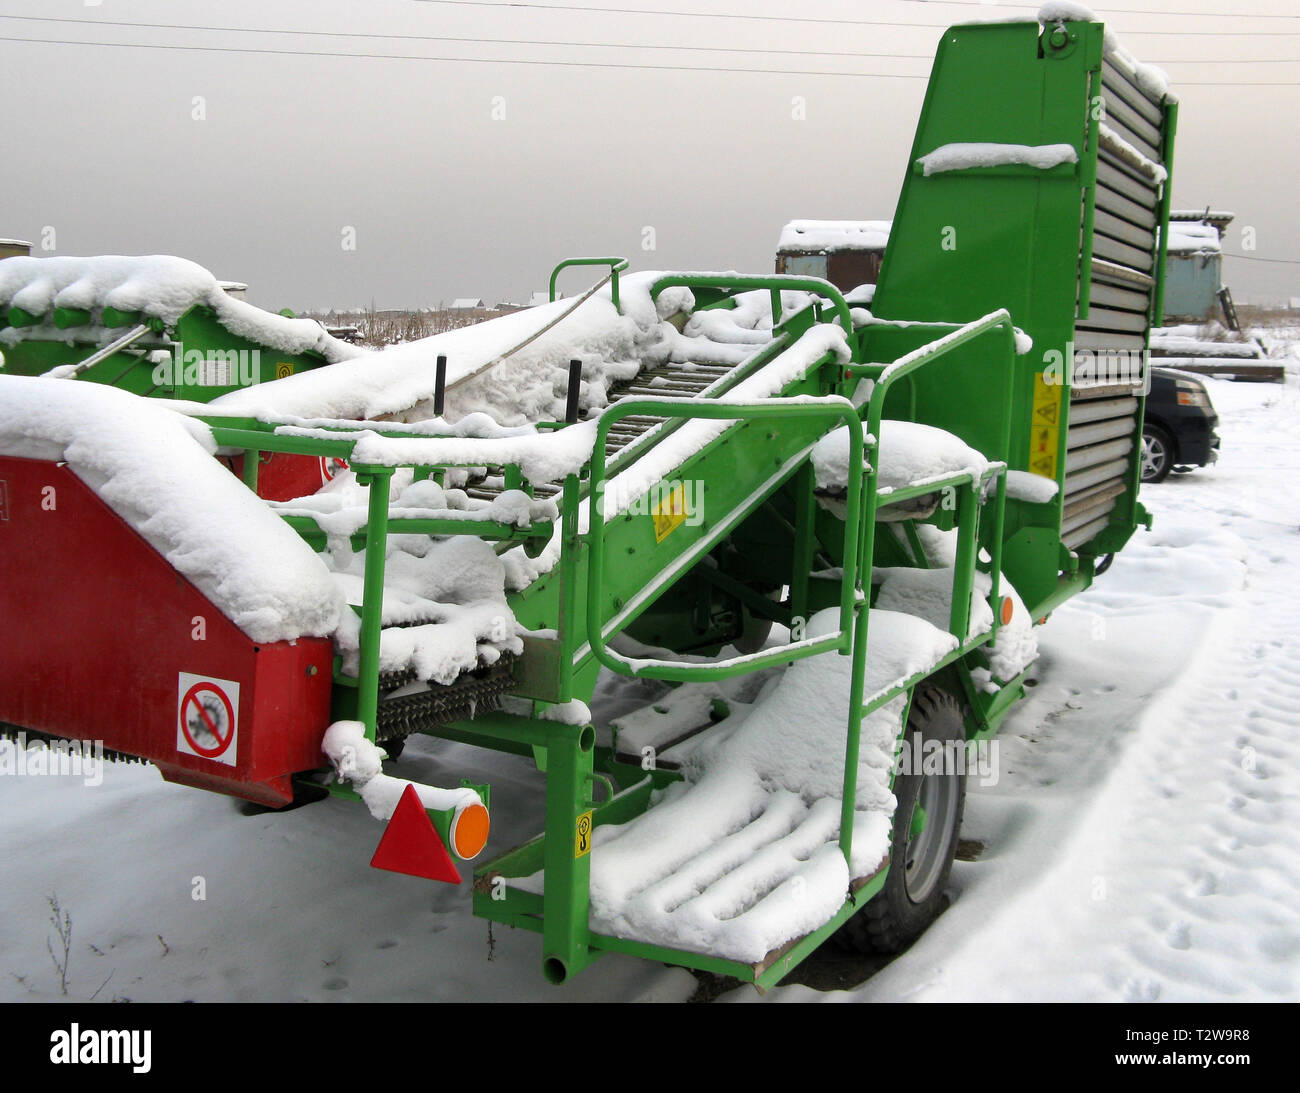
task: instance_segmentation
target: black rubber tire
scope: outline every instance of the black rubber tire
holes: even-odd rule
[[[840,944],[857,952],[896,953],[906,948],[929,927],[946,905],[945,891],[957,849],[965,800],[966,785],[964,769],[927,774],[918,770],[895,777],[894,792],[898,802],[891,844],[891,863],[884,888],[859,912],[850,918],[835,935]],[[965,728],[960,706],[949,694],[929,686],[915,692],[908,720],[907,747],[918,734],[922,741],[965,741]],[[938,834],[939,842],[926,842],[928,869],[917,871],[929,875],[921,893],[910,892],[908,875],[909,847],[920,844],[924,833],[911,834],[914,811],[927,779],[935,780],[928,793],[953,793],[943,831],[931,832],[931,841]],[[939,785],[941,779],[952,779],[947,788]]]
[[[1167,431],[1160,426],[1147,422],[1143,428],[1143,449],[1140,456],[1142,484],[1155,484],[1164,481],[1172,470],[1175,462],[1176,449],[1173,439]]]

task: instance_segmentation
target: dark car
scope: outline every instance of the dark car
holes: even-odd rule
[[[1166,478],[1171,470],[1183,471],[1213,463],[1218,459],[1220,441],[1216,431],[1218,419],[1205,386],[1196,375],[1154,366],[1151,370],[1151,388],[1146,400],[1141,463],[1141,482],[1156,483]]]

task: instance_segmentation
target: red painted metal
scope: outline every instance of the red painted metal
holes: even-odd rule
[[[330,719],[333,650],[328,638],[257,644],[240,630],[63,464],[0,456],[0,495],[6,499],[0,526],[0,632],[6,636],[0,654],[0,721],[66,738],[102,740],[105,747],[156,762],[166,779],[277,806],[292,801],[291,774],[323,766],[320,744]],[[217,758],[184,753],[180,714],[183,677],[238,685],[234,746]]]
[[[267,500],[281,501],[289,500],[315,493],[337,473],[336,464],[341,461],[289,453],[260,452],[257,494]],[[223,460],[235,475],[241,476],[245,457],[242,454]]]
[[[371,860],[372,867],[459,885],[461,877],[422,804],[413,785],[407,784]]]

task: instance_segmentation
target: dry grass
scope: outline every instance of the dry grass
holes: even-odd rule
[[[357,344],[379,348],[424,338],[458,328],[473,325],[506,312],[489,309],[438,309],[411,312],[370,310],[360,311],[314,311],[303,313],[308,317],[318,320],[329,328],[355,327],[358,331]]]

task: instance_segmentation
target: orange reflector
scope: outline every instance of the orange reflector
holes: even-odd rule
[[[1010,597],[1003,597],[1001,605],[1001,621],[1002,625],[1008,625],[1012,620],[1014,612],[1014,607],[1013,602]]]
[[[472,860],[482,851],[488,839],[490,828],[489,810],[480,803],[473,803],[458,811],[451,822],[450,835],[453,849],[456,855],[463,860]]]

